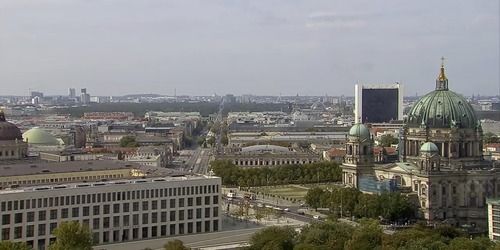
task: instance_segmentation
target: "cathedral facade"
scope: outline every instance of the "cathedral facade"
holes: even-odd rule
[[[412,107],[407,116],[404,127],[401,132],[399,148],[400,157],[399,162],[384,164],[373,164],[373,140],[367,127],[362,124],[356,124],[351,128],[346,145],[346,155],[342,164],[344,184],[368,192],[362,188],[369,182],[381,182],[390,180],[398,189],[407,191],[415,196],[418,201],[419,207],[418,216],[432,222],[444,222],[458,226],[469,226],[481,228],[487,228],[487,210],[486,199],[500,196],[500,171],[490,162],[483,160],[482,141],[483,132],[480,124],[472,107],[466,99],[448,89],[448,82],[443,64],[436,82],[436,89],[424,96]]]

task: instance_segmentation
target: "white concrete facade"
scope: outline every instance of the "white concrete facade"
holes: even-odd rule
[[[35,249],[47,249],[48,245],[55,239],[51,232],[61,223],[67,221],[76,221],[88,226],[92,232],[95,244],[99,245],[113,243],[180,235],[221,231],[221,179],[217,177],[197,176],[180,176],[178,177],[169,177],[127,180],[117,180],[108,182],[76,183],[63,185],[39,186],[0,191],[0,240],[8,240],[16,242],[26,242]]]

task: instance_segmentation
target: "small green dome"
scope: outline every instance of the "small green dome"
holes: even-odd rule
[[[420,148],[420,152],[424,152],[431,153],[437,152],[439,151],[437,146],[433,143],[431,142],[427,142],[423,144]]]
[[[371,138],[369,129],[364,125],[360,123],[356,123],[358,124],[353,125],[349,131],[349,136],[351,137],[355,137],[361,141],[368,140]]]
[[[35,127],[25,132],[22,136],[24,141],[28,143],[28,144],[49,145],[55,145],[53,146],[61,145],[61,142],[55,137],[46,131],[38,127]]]

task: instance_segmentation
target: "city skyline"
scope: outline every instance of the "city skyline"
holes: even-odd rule
[[[0,35],[0,79],[2,83],[2,95],[26,95],[28,89],[37,90],[53,95],[66,95],[68,88],[86,87],[95,95],[121,95],[139,93],[155,93],[172,96],[175,90],[178,95],[244,94],[267,95],[351,95],[356,83],[369,84],[402,82],[405,86],[405,96],[421,95],[433,89],[435,79],[439,71],[440,57],[444,56],[451,87],[460,94],[497,94],[499,90],[498,2],[492,1],[457,2],[453,1],[399,3],[390,1],[383,5],[362,1],[351,3],[325,1],[312,4],[308,2],[197,2],[189,1],[159,2],[153,1],[139,2],[125,1],[104,3],[95,1],[52,1],[41,4],[28,1],[4,1],[0,20],[3,25]]]

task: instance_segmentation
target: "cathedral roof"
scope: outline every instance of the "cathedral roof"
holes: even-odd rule
[[[0,141],[12,141],[17,139],[18,140],[22,140],[22,135],[20,129],[15,125],[11,123],[6,121],[5,117],[4,112],[0,110]]]
[[[436,81],[436,89],[424,96],[416,102],[409,112],[405,123],[410,127],[448,128],[477,128],[479,124],[475,113],[472,107],[464,97],[448,89],[448,80],[445,73],[443,64],[440,73]]]

